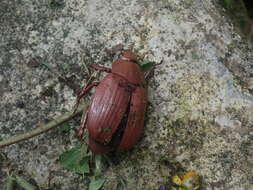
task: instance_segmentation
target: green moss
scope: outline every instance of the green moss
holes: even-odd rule
[[[244,28],[243,29],[247,27],[248,23],[245,19],[240,19],[239,22],[240,28]]]
[[[185,8],[186,8],[186,9],[191,7],[195,1],[193,0],[181,0],[180,3],[180,8],[181,6]]]
[[[62,8],[66,5],[65,4],[64,0],[50,0],[49,3],[50,8],[53,9],[57,9]]]
[[[198,53],[194,51],[193,53],[192,51],[192,58],[196,60],[198,60],[200,57]]]
[[[234,2],[235,4],[234,0],[221,0],[221,4],[225,7],[223,8],[232,9],[236,6],[235,5]]]
[[[221,6],[225,8],[228,15],[235,26],[239,29],[238,32],[242,33],[240,34],[248,35],[248,29],[250,25],[250,20],[249,18],[247,9],[246,9],[243,1],[241,0],[220,0]]]

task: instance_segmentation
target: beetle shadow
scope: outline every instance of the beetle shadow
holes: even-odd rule
[[[109,164],[117,166],[118,165],[123,161],[126,159],[129,159],[130,155],[133,153],[136,148],[138,149],[137,145],[139,147],[141,142],[146,136],[143,131],[136,145],[130,149],[128,150],[117,150],[117,148],[116,148],[119,144],[123,136],[125,128],[127,124],[128,115],[130,110],[130,103],[125,114],[118,128],[113,137],[111,143],[110,141],[110,146],[115,146],[115,150],[106,154]],[[147,110],[145,114],[145,118],[144,125],[145,127],[149,121],[149,119],[147,116],[149,112],[153,111],[153,107],[151,103],[149,102],[147,102]],[[144,147],[147,148],[149,147]]]
[[[118,150],[110,152],[106,154],[106,159],[108,162],[109,166],[116,166],[120,164],[120,163],[126,159],[129,159],[129,155],[132,154],[134,148],[131,149],[126,151],[127,150],[118,151]]]

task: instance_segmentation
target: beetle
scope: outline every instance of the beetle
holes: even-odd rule
[[[140,137],[144,126],[144,120],[147,103],[147,92],[145,79],[149,76],[150,72],[146,73],[142,72],[135,54],[129,50],[123,50],[118,54],[118,58],[112,63],[112,68],[108,68],[94,64],[90,65],[95,69],[104,71],[108,73],[100,82],[94,82],[87,85],[82,91],[77,98],[77,104],[79,103],[80,99],[86,95],[92,88],[96,86],[95,92],[92,97],[91,102],[86,112],[83,120],[77,133],[77,135],[81,137],[85,128],[87,128],[89,137],[88,145],[92,152],[96,154],[101,154],[116,150],[127,150],[132,148],[136,144]]]

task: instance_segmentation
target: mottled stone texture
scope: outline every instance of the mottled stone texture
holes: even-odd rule
[[[35,128],[68,110],[72,109],[77,93],[87,80],[86,66],[95,63],[109,66],[112,60],[108,53],[111,48],[120,43],[131,49],[146,60],[158,61],[163,60],[163,64],[157,67],[155,74],[149,85],[149,104],[144,135],[140,142],[132,151],[116,154],[119,163],[104,170],[106,178],[111,179],[120,174],[127,182],[126,189],[148,190],[157,189],[160,183],[168,183],[170,176],[179,171],[195,170],[203,177],[203,190],[248,190],[253,188],[253,60],[252,56],[253,48],[239,35],[218,1],[204,0],[64,0],[2,0],[0,5],[0,138],[5,138]],[[62,169],[57,160],[60,153],[77,143],[73,132],[64,134],[56,129],[45,134],[1,150],[6,154],[16,171],[22,171],[22,176],[37,183],[42,188],[48,188],[50,180],[51,188],[60,190],[87,189],[87,179]],[[0,190],[6,175],[2,169],[0,175]],[[111,189],[109,181],[104,189]],[[78,120],[71,124],[78,127]]]

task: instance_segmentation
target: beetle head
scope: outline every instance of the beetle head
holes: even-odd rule
[[[144,84],[145,81],[143,73],[141,70],[139,65],[135,63],[137,63],[138,62],[137,57],[134,53],[129,50],[122,50],[121,52],[116,55],[118,56],[116,60],[112,63],[112,72],[121,76],[128,80],[130,83],[135,84]]]
[[[135,54],[129,50],[120,50],[122,51],[118,51],[115,55],[115,57],[114,55],[115,59],[120,59],[124,61],[126,61],[137,62],[137,58]]]

